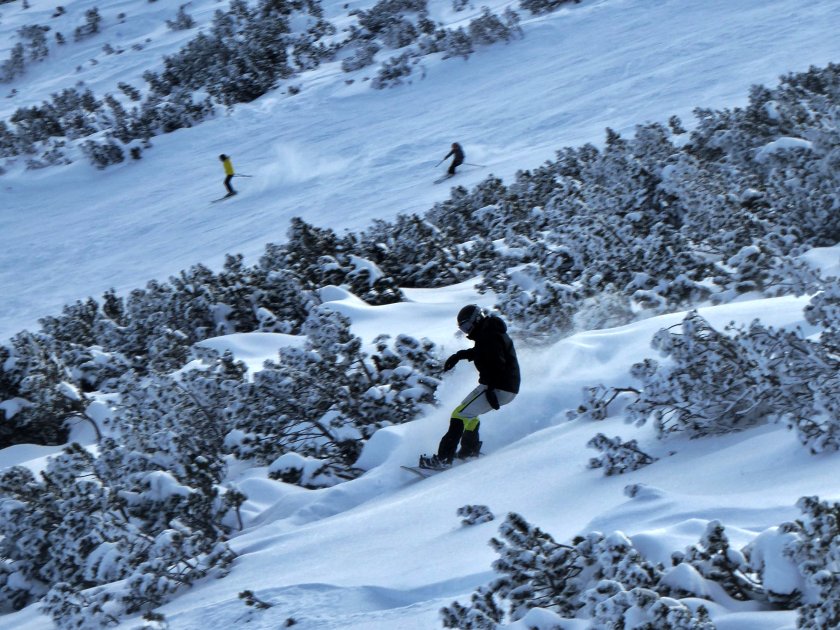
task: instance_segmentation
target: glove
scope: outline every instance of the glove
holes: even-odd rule
[[[447,358],[445,362],[443,367],[444,371],[448,371],[455,367],[455,366],[461,357],[456,353]]]
[[[486,391],[486,397],[489,403],[494,410],[500,410],[500,405],[497,396],[496,391],[489,387]]]

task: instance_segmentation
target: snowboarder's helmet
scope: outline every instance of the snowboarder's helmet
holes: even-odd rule
[[[220,154],[219,157],[220,160],[223,161],[227,159],[227,156],[224,154]]]
[[[485,314],[481,308],[476,305],[472,304],[464,307],[459,311],[457,318],[458,326],[461,331],[468,335],[472,332],[478,322],[485,317]]]

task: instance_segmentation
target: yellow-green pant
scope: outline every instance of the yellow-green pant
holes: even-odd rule
[[[472,391],[452,413],[449,429],[440,442],[437,455],[440,460],[450,462],[455,458],[459,442],[461,447],[457,453],[458,457],[466,457],[477,456],[480,448],[479,431],[480,424],[479,415],[493,409],[486,397],[487,385],[479,385]],[[516,394],[502,390],[495,390],[498,401],[501,406],[507,404],[515,398]]]

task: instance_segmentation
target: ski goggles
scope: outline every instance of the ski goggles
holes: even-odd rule
[[[461,331],[465,334],[469,335],[481,317],[482,313],[481,309],[476,308],[470,316],[466,320],[459,322],[458,326]]]

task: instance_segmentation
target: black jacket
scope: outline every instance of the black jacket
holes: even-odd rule
[[[460,163],[464,163],[463,162],[465,156],[463,150],[459,144],[455,143],[453,146],[451,151],[443,158],[444,160],[450,157],[450,156],[454,156],[456,162]]]
[[[494,314],[479,321],[468,337],[475,342],[473,348],[458,352],[459,357],[473,361],[479,373],[479,383],[495,389],[499,389],[518,394],[520,386],[520,369],[512,340],[506,333],[507,327],[503,320]]]

